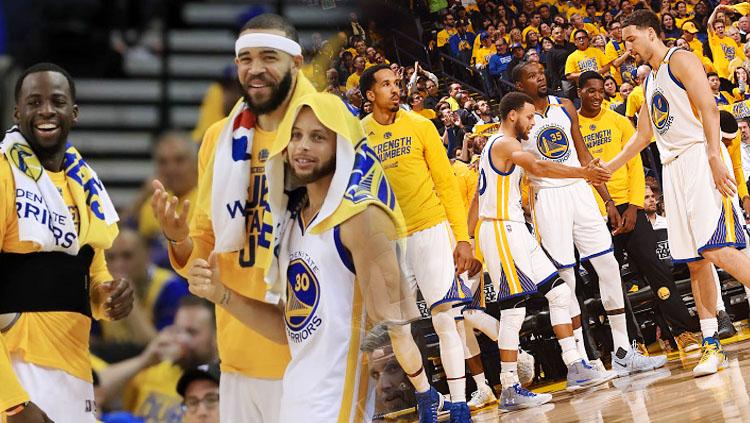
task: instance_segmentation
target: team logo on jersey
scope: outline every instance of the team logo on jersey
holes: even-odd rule
[[[542,156],[548,159],[558,161],[565,161],[570,154],[569,141],[564,131],[561,127],[554,125],[550,125],[541,129],[536,140],[538,150]]]
[[[309,338],[320,325],[322,321],[315,313],[320,300],[320,288],[318,280],[313,271],[302,258],[292,260],[289,264],[287,272],[287,299],[285,316],[286,324],[293,342],[300,342]]]
[[[591,124],[589,127],[590,132],[591,131],[594,131],[596,129],[596,125],[595,124]]]
[[[10,151],[10,157],[16,167],[22,172],[35,181],[38,181],[42,173],[42,166],[30,147],[16,142],[12,147]]]
[[[660,90],[655,90],[651,99],[651,108],[650,113],[653,124],[657,131],[662,134],[668,130],[675,117],[670,116],[669,104],[666,98]]]
[[[391,138],[392,134],[391,132],[385,132],[384,135],[384,139],[388,139]]]

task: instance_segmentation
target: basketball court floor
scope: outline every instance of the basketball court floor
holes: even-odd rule
[[[681,423],[694,422],[750,422],[750,329],[744,321],[737,336],[723,341],[729,360],[729,367],[713,375],[695,379],[691,372],[700,357],[700,351],[686,355],[676,352],[669,355],[669,361],[664,368],[614,380],[607,385],[574,394],[564,392],[565,381],[535,389],[536,392],[552,392],[554,397],[552,402],[537,408],[507,413],[499,412],[496,405],[486,407],[473,413],[474,423],[501,422],[555,422],[634,422],[638,423],[659,422]],[[448,415],[443,415],[439,421],[447,421]],[[409,418],[399,421],[413,421],[413,414]]]

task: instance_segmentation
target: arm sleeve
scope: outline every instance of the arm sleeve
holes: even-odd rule
[[[469,240],[466,211],[462,202],[456,177],[441,142],[440,137],[433,125],[428,120],[419,121],[420,138],[424,144],[425,157],[437,194],[440,199],[457,242]]]
[[[499,56],[497,55],[493,55],[492,57],[491,55],[488,65],[488,73],[492,76],[497,76],[500,74],[499,67]]]
[[[641,208],[644,206],[645,194],[645,173],[640,154],[637,154],[626,164],[628,176],[628,203]],[[626,118],[618,116],[618,119],[623,141],[623,147],[634,134],[635,130],[631,124]]]
[[[745,177],[743,172],[740,145],[740,134],[738,134],[729,146],[728,151],[731,159],[734,172],[734,176],[737,184],[737,192],[740,200],[749,195]]]
[[[227,119],[223,119],[210,127],[207,131],[199,151],[198,175],[198,190],[193,217],[190,222],[190,234],[193,244],[193,248],[191,254],[182,266],[175,261],[171,244],[168,249],[170,261],[174,271],[186,278],[190,263],[196,258],[207,258],[213,249],[215,241],[211,219],[211,179],[204,176],[213,170],[208,166],[214,153],[217,140]]]
[[[2,386],[0,397],[0,413],[10,408],[30,400],[29,396],[20,384],[13,370],[5,342],[4,337],[0,334],[0,386]]]

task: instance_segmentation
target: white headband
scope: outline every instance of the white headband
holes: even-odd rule
[[[737,135],[738,131],[735,131],[731,133],[726,133],[728,132],[721,131],[721,137],[725,139],[734,139]]]
[[[302,54],[302,50],[300,44],[288,38],[279,35],[264,33],[251,33],[240,36],[235,43],[235,48],[236,56],[239,56],[239,54],[242,49],[255,47],[266,47],[276,49],[287,53],[293,56],[298,56]]]

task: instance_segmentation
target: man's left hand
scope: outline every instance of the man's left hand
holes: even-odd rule
[[[472,249],[470,243],[466,241],[459,241],[456,245],[453,255],[457,274],[461,274],[465,272],[471,268],[473,263],[475,259],[472,253]]]
[[[633,205],[629,205],[627,209],[622,213],[621,224],[613,231],[613,235],[618,235],[627,233],[632,231],[635,227],[637,216],[638,207]]]
[[[128,316],[133,307],[134,299],[134,291],[130,282],[126,279],[121,278],[119,279],[99,284],[94,287],[95,292],[93,297],[100,299],[106,317],[112,321],[120,320]]]

